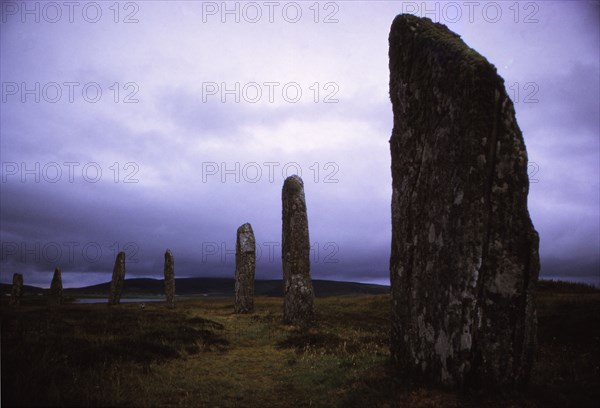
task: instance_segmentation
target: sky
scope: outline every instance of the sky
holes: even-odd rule
[[[286,175],[299,174],[304,179],[311,243],[311,277],[388,284],[391,237],[391,183],[389,143],[393,116],[388,91],[388,32],[394,16],[405,12],[442,22],[496,66],[513,101],[529,155],[529,212],[540,237],[541,276],[583,281],[600,285],[599,115],[599,1],[424,2],[420,1],[250,2],[156,1],[45,2],[1,1],[0,70],[2,89],[0,108],[0,282],[10,282],[15,271],[23,274],[25,283],[48,288],[54,267],[61,267],[64,287],[75,287],[109,281],[117,251],[126,252],[127,277],[163,278],[164,250],[172,249],[177,277],[234,277],[236,228],[247,222],[252,223],[257,243],[257,279],[281,278],[281,189]]]

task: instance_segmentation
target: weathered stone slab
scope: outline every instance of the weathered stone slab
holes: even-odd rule
[[[253,300],[254,294],[254,284],[256,264],[256,246],[254,234],[251,224],[245,223],[237,229],[236,248],[235,292],[235,296],[234,313],[252,313],[254,310],[254,304]]]
[[[109,305],[117,305],[120,303],[120,299],[122,291],[124,285],[125,273],[125,252],[119,252],[116,258],[114,266],[111,284],[109,301]]]
[[[60,267],[56,267],[53,276],[48,296],[49,296],[49,303],[58,305],[62,304],[63,300],[63,291],[61,271]]]
[[[525,386],[532,366],[536,334],[535,289],[539,271],[538,238],[527,209],[528,181],[526,147],[516,120],[513,105],[494,66],[443,25],[410,15],[400,15],[393,22],[389,38],[390,95],[394,114],[394,127],[390,141],[393,179],[392,210],[392,242],[390,268],[392,291],[392,355],[401,371],[408,376],[450,386]]]
[[[295,175],[286,178],[282,191],[282,223],[282,256],[284,287],[284,321],[290,324],[305,326],[310,325],[314,319],[314,294],[310,271],[310,246],[307,215],[303,181],[299,176]]]
[[[165,291],[166,297],[166,301],[167,307],[171,308],[175,308],[175,285],[174,262],[174,258],[170,250],[168,248],[165,253],[164,274]]]
[[[13,284],[11,292],[11,296],[9,301],[9,305],[16,306],[20,306],[21,302],[23,290],[23,278],[22,274],[16,273],[13,276]]]

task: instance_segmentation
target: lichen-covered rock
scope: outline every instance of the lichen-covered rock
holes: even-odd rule
[[[390,142],[392,162],[392,243],[390,265],[392,292],[392,355],[403,375],[449,386],[523,386],[527,383],[533,360],[536,333],[535,290],[539,269],[538,236],[531,222],[527,207],[528,183],[526,150],[521,132],[516,122],[513,105],[494,66],[443,25],[411,15],[398,15],[392,25],[389,40],[390,95],[394,114],[394,126]]]
[[[286,178],[282,191],[282,256],[284,288],[284,322],[301,326],[309,326],[314,321],[314,294],[312,282],[310,275],[310,247],[306,206],[303,181],[296,175]]]
[[[61,269],[57,266],[54,271],[53,277],[51,283],[50,289],[48,294],[49,298],[49,303],[58,305],[62,304],[63,300],[63,290],[61,273]]]
[[[23,278],[22,274],[16,273],[13,276],[13,283],[11,292],[11,296],[9,301],[9,305],[14,306],[18,306],[21,304],[21,300],[23,291]]]
[[[120,299],[122,290],[124,285],[125,273],[125,252],[119,252],[116,258],[113,270],[110,292],[109,305],[116,305],[120,303]]]
[[[254,304],[253,300],[254,294],[254,284],[256,264],[256,246],[254,234],[251,224],[245,223],[237,229],[236,250],[235,290],[235,296],[234,313],[252,313],[254,310]]]
[[[165,253],[164,274],[164,281],[165,287],[166,301],[167,307],[171,308],[175,308],[175,286],[174,263],[174,258],[170,250],[168,248]]]

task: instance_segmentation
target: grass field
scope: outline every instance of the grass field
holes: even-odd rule
[[[175,310],[166,309],[163,303],[146,303],[144,309],[134,302],[110,308],[103,304],[75,304],[49,308],[39,301],[27,300],[17,310],[2,303],[2,406],[144,406],[255,407],[349,407],[525,406],[530,407],[566,406],[597,406],[600,396],[600,293],[585,290],[578,293],[552,286],[539,294],[539,349],[531,386],[526,394],[489,394],[472,391],[454,392],[395,381],[389,362],[389,295],[317,298],[318,326],[306,331],[282,324],[282,298],[257,298],[255,314],[234,316],[232,299],[197,299],[180,302]]]

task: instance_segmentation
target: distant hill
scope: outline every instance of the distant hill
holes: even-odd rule
[[[234,297],[234,279],[222,278],[176,278],[176,293],[180,296],[204,295],[212,297]],[[363,295],[386,294],[390,292],[390,286],[339,281],[323,280],[313,280],[314,289],[317,297],[352,295]],[[143,297],[147,296],[164,295],[164,280],[145,278],[137,278],[135,279],[126,279],[123,291],[123,296]],[[589,285],[572,282],[545,280],[539,280],[538,285],[538,292],[563,293],[597,293],[600,289]],[[255,280],[255,296],[278,297],[283,297],[283,280]],[[86,296],[108,296],[110,289],[110,282],[79,288],[69,288],[64,290],[64,294],[71,297]],[[24,295],[41,295],[46,293],[47,289],[28,285],[24,285]],[[12,284],[0,284],[0,292],[5,295],[10,294]]]
[[[23,285],[23,294],[31,295],[32,294],[43,294],[47,292],[47,289],[45,289],[29,285]],[[4,295],[9,295],[11,292],[12,288],[12,284],[8,284],[0,283],[0,292]]]
[[[234,297],[234,279],[220,278],[176,278],[176,294],[181,296],[204,295],[214,297]],[[368,294],[382,294],[389,293],[389,286],[325,280],[313,280],[314,289],[316,297]],[[126,279],[123,290],[123,296],[164,295],[164,280],[144,278]],[[255,280],[255,296],[279,297],[283,296],[283,280]],[[110,290],[110,282],[79,288],[69,288],[64,290],[65,295],[75,297],[83,295],[88,296],[94,295],[107,296]],[[46,289],[24,285],[24,294],[31,294],[46,293]],[[0,284],[0,290],[4,293],[10,293],[11,285],[7,284]]]

